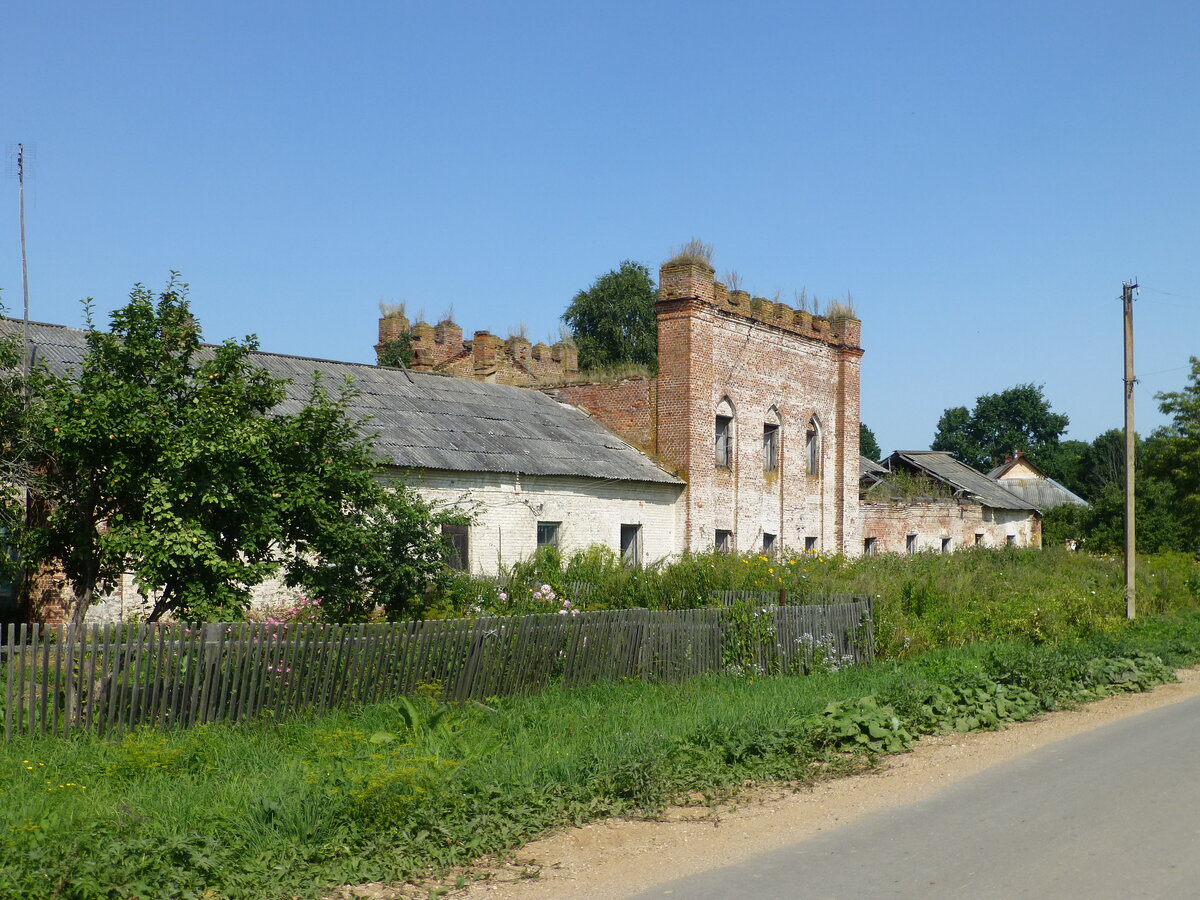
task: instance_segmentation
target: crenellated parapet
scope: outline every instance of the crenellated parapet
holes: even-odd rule
[[[464,340],[462,327],[449,319],[434,325],[421,321],[412,324],[402,313],[394,313],[379,318],[379,342],[375,348],[379,359],[387,344],[407,338],[412,354],[411,370],[425,372],[439,372],[486,381],[523,386],[560,382],[578,375],[578,351],[570,341],[533,344],[521,336],[501,338],[484,330],[476,331],[471,339]]]
[[[861,321],[848,313],[830,316],[823,316],[764,298],[751,296],[747,291],[732,289],[716,280],[713,267],[699,261],[666,262],[660,269],[660,304],[676,304],[683,301],[709,306],[726,314],[757,322],[797,335],[848,348],[861,348]]]

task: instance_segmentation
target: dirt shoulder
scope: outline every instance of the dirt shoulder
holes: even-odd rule
[[[556,833],[522,847],[510,863],[477,869],[486,877],[446,896],[468,900],[583,900],[614,900],[631,896],[656,884],[740,862],[746,858],[849,823],[872,812],[913,802],[988,768],[1054,742],[1144,712],[1200,695],[1199,668],[1178,671],[1179,681],[1143,694],[1116,695],[1075,710],[1052,713],[1030,722],[1013,725],[1003,731],[926,737],[909,753],[884,758],[874,771],[795,790],[777,786],[746,791],[734,803],[713,810],[690,807],[674,808],[655,821],[613,819]],[[430,887],[399,889],[374,884],[343,888],[335,897],[381,900],[429,896]]]

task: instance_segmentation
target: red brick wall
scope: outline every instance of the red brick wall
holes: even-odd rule
[[[658,411],[658,455],[681,470],[689,485],[683,501],[685,546],[697,550],[712,546],[715,530],[731,530],[739,552],[760,549],[764,534],[775,534],[778,548],[800,549],[810,536],[824,552],[859,552],[861,541],[858,496],[858,468],[860,323],[848,317],[832,320],[728,289],[714,280],[712,267],[693,262],[664,265],[660,271]],[[721,400],[727,398],[734,411],[733,460],[728,470],[714,465],[714,419]],[[776,419],[781,423],[779,471],[763,472],[763,426]],[[806,472],[805,432],[814,415],[823,434],[820,474]]]
[[[548,382],[560,382],[578,374],[578,353],[574,345],[566,342],[532,344],[522,337],[499,338],[486,331],[476,331],[472,340],[464,340],[462,328],[450,320],[433,325],[423,322],[412,324],[402,315],[389,315],[379,318],[379,342],[376,346],[377,358],[385,344],[407,333],[411,339],[414,371],[437,371],[478,380],[523,386],[536,386]]]
[[[581,408],[645,453],[656,454],[655,406],[657,397],[656,380],[650,377],[635,377],[612,382],[582,383],[541,388],[545,392],[560,402]]]

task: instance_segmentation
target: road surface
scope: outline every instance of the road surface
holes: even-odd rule
[[[1057,900],[1200,897],[1200,698],[1193,698],[1054,743],[949,787],[922,800],[870,815],[850,824],[730,866],[659,885],[636,897],[697,900],[860,898],[1053,898]]]

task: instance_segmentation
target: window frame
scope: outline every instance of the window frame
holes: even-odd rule
[[[773,555],[778,550],[778,534],[770,533],[763,531],[762,551],[766,555]]]
[[[823,440],[822,429],[818,418],[814,415],[810,420],[805,431],[805,474],[809,477],[818,479],[821,475],[821,467],[822,445]]]
[[[442,524],[441,529],[441,536],[448,546],[450,551],[446,560],[448,568],[457,571],[470,572],[470,534],[468,525],[456,525]]]
[[[559,550],[561,546],[561,538],[562,524],[561,520],[557,521],[550,521],[538,521],[536,531],[536,546],[538,549],[549,546]],[[549,535],[549,539],[543,539],[543,534],[544,530]]]
[[[915,555],[919,550],[919,533],[907,533],[905,539],[905,550],[908,555]]]
[[[717,413],[714,418],[715,422],[714,439],[714,464],[716,468],[727,469],[732,468],[733,448],[733,416]]]
[[[621,523],[619,531],[619,548],[623,564],[628,568],[641,568],[643,559],[643,544],[642,540],[643,528],[642,523]],[[627,534],[633,536],[627,547]]]
[[[877,547],[878,541],[877,537],[865,537],[864,539],[863,556],[876,556],[878,552]]]
[[[773,473],[778,471],[780,467],[780,424],[765,421],[763,428],[763,473]]]
[[[714,548],[717,552],[724,553],[732,553],[734,549],[733,531],[729,529],[715,529],[714,538]]]

